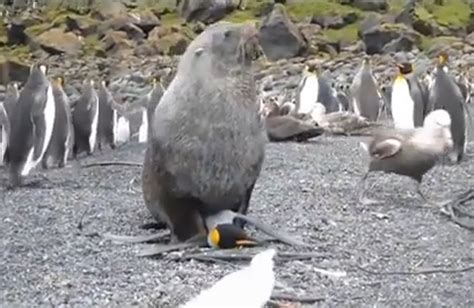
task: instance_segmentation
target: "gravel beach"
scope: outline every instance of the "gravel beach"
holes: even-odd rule
[[[474,307],[474,270],[450,273],[410,274],[405,273],[432,268],[460,269],[474,266],[474,233],[458,226],[433,209],[420,208],[421,200],[416,197],[414,184],[410,179],[392,175],[373,174],[370,181],[377,180],[370,196],[383,200],[380,204],[368,206],[357,205],[357,186],[364,171],[367,158],[359,147],[360,137],[322,137],[307,143],[271,143],[267,145],[265,164],[252,198],[250,214],[287,232],[298,235],[315,247],[311,248],[290,247],[282,244],[274,244],[280,252],[293,251],[318,251],[322,256],[311,260],[295,261],[276,260],[277,290],[285,289],[297,294],[321,297],[321,301],[306,306],[339,307],[344,306],[371,307],[377,306]],[[140,229],[140,225],[153,221],[143,204],[140,185],[141,167],[111,166],[80,168],[79,164],[111,160],[142,161],[144,145],[130,142],[114,151],[108,150],[69,164],[64,170],[36,171],[30,180],[40,180],[40,186],[12,191],[4,190],[8,178],[3,168],[0,179],[2,187],[0,262],[0,306],[109,307],[137,306],[144,307],[176,307],[228,273],[248,263],[207,263],[196,261],[174,261],[167,258],[142,258],[135,255],[144,244],[117,244],[99,236],[107,232],[125,235],[145,234],[153,231]],[[471,157],[457,166],[437,166],[426,175],[422,190],[433,200],[445,199],[474,186],[474,165]],[[346,277],[336,278],[319,274],[313,267],[347,272]],[[468,149],[471,154],[474,150],[472,142]],[[77,227],[82,216],[82,230]]]

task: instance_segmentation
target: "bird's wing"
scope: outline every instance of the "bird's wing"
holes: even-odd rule
[[[371,145],[369,149],[370,153],[371,156],[378,159],[384,159],[392,156],[396,154],[400,151],[402,146],[402,142],[398,139],[394,138],[389,138],[379,141],[374,141]]]

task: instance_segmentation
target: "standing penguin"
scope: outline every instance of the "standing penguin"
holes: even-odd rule
[[[304,69],[302,78],[300,82],[296,91],[295,113],[310,114],[318,100],[319,96],[319,79],[317,73],[317,68],[315,64],[308,64]]]
[[[468,105],[471,101],[471,92],[472,90],[471,85],[469,81],[466,76],[466,72],[462,71],[457,77],[456,80],[456,82],[461,91],[462,94],[465,99],[465,100]]]
[[[115,144],[122,144],[128,142],[130,139],[130,123],[126,116],[121,114],[118,118],[116,127],[115,138]]]
[[[72,147],[73,141],[73,133],[71,109],[69,100],[63,89],[64,83],[64,79],[61,77],[57,77],[52,84],[55,103],[55,118],[51,140],[42,161],[42,168],[47,169],[49,160],[59,168],[63,168],[66,164],[68,156]]]
[[[438,56],[438,62],[436,68],[436,72],[432,87],[429,92],[429,103],[430,109],[445,109],[449,114],[452,120],[451,127],[451,132],[454,145],[453,149],[453,153],[456,157],[451,157],[452,160],[456,162],[460,162],[464,155],[466,149],[467,141],[466,135],[467,133],[465,120],[465,108],[467,108],[465,101],[460,89],[457,85],[452,77],[448,74],[444,68],[446,66],[447,58],[446,54],[443,53]]]
[[[0,157],[0,165],[1,167],[4,163],[4,158],[7,148],[10,129],[10,123],[7,112],[6,111],[4,107],[4,103],[0,103]]]
[[[370,121],[377,121],[379,117],[382,106],[382,96],[378,89],[376,81],[372,73],[370,58],[366,56],[363,61],[362,66],[354,78],[351,87],[351,110],[356,114],[364,117]]]
[[[152,123],[154,111],[155,111],[156,107],[160,101],[162,96],[164,92],[164,89],[158,77],[152,77],[152,89],[139,103],[142,109],[142,122],[139,131],[139,142],[142,143],[146,142],[148,140],[148,136],[153,132],[149,123]]]
[[[422,90],[420,83],[417,78],[413,73],[413,69],[411,63],[406,62],[399,65],[397,75],[393,83],[391,90],[391,97],[390,101],[391,105],[391,111],[394,122],[396,128],[413,128],[422,126],[424,117],[426,103],[425,102],[427,98]]]
[[[0,107],[0,125],[1,129],[0,130],[2,143],[0,149],[0,165],[3,165],[5,162],[5,156],[7,149],[10,132],[10,124],[12,120],[13,109],[19,97],[18,86],[18,82],[10,82],[7,86],[4,100]]]
[[[116,138],[116,128],[118,119],[117,116],[117,111],[113,108],[115,103],[114,99],[112,95],[108,89],[108,82],[104,80],[100,82],[98,91],[99,117],[98,123],[97,140],[97,147],[101,152],[103,144],[108,144],[112,150],[116,148],[115,142]]]
[[[324,105],[328,113],[339,111],[342,110],[337,96],[337,92],[331,85],[331,76],[325,76],[324,74],[319,77],[318,82],[319,90],[317,102],[318,102]]]
[[[99,115],[98,96],[94,88],[94,80],[85,80],[83,84],[81,96],[74,104],[72,115],[74,131],[74,136],[73,157],[76,158],[78,154],[85,151],[90,156],[94,151],[97,138],[98,122]]]
[[[31,67],[30,75],[26,83],[19,96],[18,100],[13,109],[10,134],[9,143],[6,153],[6,161],[9,166],[9,172],[10,186],[15,187],[21,185],[22,178],[28,175],[31,170],[41,161],[48,147],[52,135],[55,118],[55,105],[52,85],[51,85],[46,76],[46,66],[36,64]]]
[[[13,109],[19,97],[18,84],[17,82],[11,82],[7,85],[4,102],[4,107],[7,114],[11,123],[11,118],[13,111]]]

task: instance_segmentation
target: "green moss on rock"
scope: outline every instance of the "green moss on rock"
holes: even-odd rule
[[[454,43],[461,42],[461,39],[459,38],[447,36],[442,36],[434,38],[432,38],[424,36],[423,38],[422,36],[421,42],[419,46],[420,49],[425,51],[429,51],[430,49],[442,47],[449,46],[453,45]]]
[[[330,29],[324,30],[322,31],[325,37],[329,40],[333,42],[340,41],[353,42],[357,40],[358,38],[358,29],[359,25],[356,23],[344,27],[340,29]]]
[[[316,16],[333,15],[339,15],[351,13],[355,13],[359,15],[359,16],[363,14],[359,9],[349,6],[340,4],[334,0],[301,0],[292,2],[286,5],[288,13],[292,16],[298,20],[302,20],[306,17]]]

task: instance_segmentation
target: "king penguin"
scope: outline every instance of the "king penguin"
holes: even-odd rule
[[[376,81],[372,73],[370,58],[369,56],[365,56],[361,67],[357,74],[354,77],[351,87],[351,110],[356,114],[365,118],[370,121],[377,121],[379,117],[383,101],[382,96],[378,89]]]
[[[92,154],[95,148],[97,138],[98,122],[99,115],[98,96],[94,88],[94,80],[88,79],[83,82],[80,98],[74,104],[72,115],[74,131],[74,136],[73,157],[76,159],[77,155],[85,151],[88,155]]]
[[[0,131],[2,143],[0,149],[0,165],[3,165],[5,162],[5,156],[8,144],[9,137],[10,133],[10,124],[12,120],[13,109],[19,97],[18,86],[18,82],[10,82],[7,86],[4,100],[1,104],[0,111]]]
[[[466,127],[465,108],[467,108],[465,100],[460,89],[455,82],[454,78],[449,75],[445,69],[447,62],[447,57],[445,53],[441,53],[438,58],[434,80],[429,92],[429,107],[435,109],[445,109],[449,114],[452,120],[451,127],[451,133],[454,145],[453,150],[454,157],[451,156],[451,160],[459,163],[462,159],[466,150],[467,140],[466,136],[467,132]]]
[[[152,123],[152,119],[156,108],[160,101],[164,93],[164,88],[161,83],[159,77],[152,77],[152,89],[139,103],[142,109],[142,122],[139,131],[139,142],[143,143],[147,141],[149,136],[153,131],[149,124]]]
[[[398,72],[391,89],[391,97],[390,101],[391,105],[391,111],[394,122],[396,128],[405,129],[409,129],[422,126],[425,112],[426,100],[427,98],[422,90],[421,85],[417,78],[413,73],[413,68],[411,63],[405,62],[398,65]]]
[[[11,118],[13,111],[13,109],[19,97],[18,83],[16,82],[11,82],[7,85],[4,102],[4,107],[7,114],[11,123]]]
[[[28,175],[33,168],[41,161],[47,149],[51,139],[55,118],[55,105],[52,85],[48,80],[46,76],[47,69],[46,65],[34,64],[31,68],[29,77],[20,94],[18,100],[13,109],[10,134],[9,143],[6,153],[6,162],[9,167],[9,174],[10,186],[15,187],[21,185],[22,178]]]
[[[118,118],[117,111],[113,108],[115,103],[114,99],[112,95],[108,89],[108,81],[104,80],[100,82],[98,92],[99,112],[97,144],[99,150],[102,150],[102,145],[108,144],[112,150],[116,148],[115,142],[116,138],[116,129]]]
[[[55,118],[51,140],[42,161],[42,168],[47,169],[50,161],[59,168],[62,168],[66,165],[69,153],[72,148],[73,140],[73,136],[72,117],[70,103],[68,97],[63,89],[64,85],[64,80],[62,77],[58,77],[52,82],[54,100],[55,102]]]
[[[321,74],[318,79],[319,92],[317,101],[325,106],[327,113],[331,113],[333,112],[340,111],[341,107],[337,96],[337,92],[331,84],[332,82],[332,77],[328,74]]]
[[[317,68],[315,64],[308,64],[304,69],[302,75],[303,75],[296,90],[296,94],[295,113],[304,114],[309,114],[313,111],[314,105],[318,102],[319,94],[319,79],[317,73]]]
[[[0,103],[0,157],[0,166],[4,166],[4,158],[7,148],[10,129],[10,123],[7,112],[6,111],[4,107],[4,103]]]

